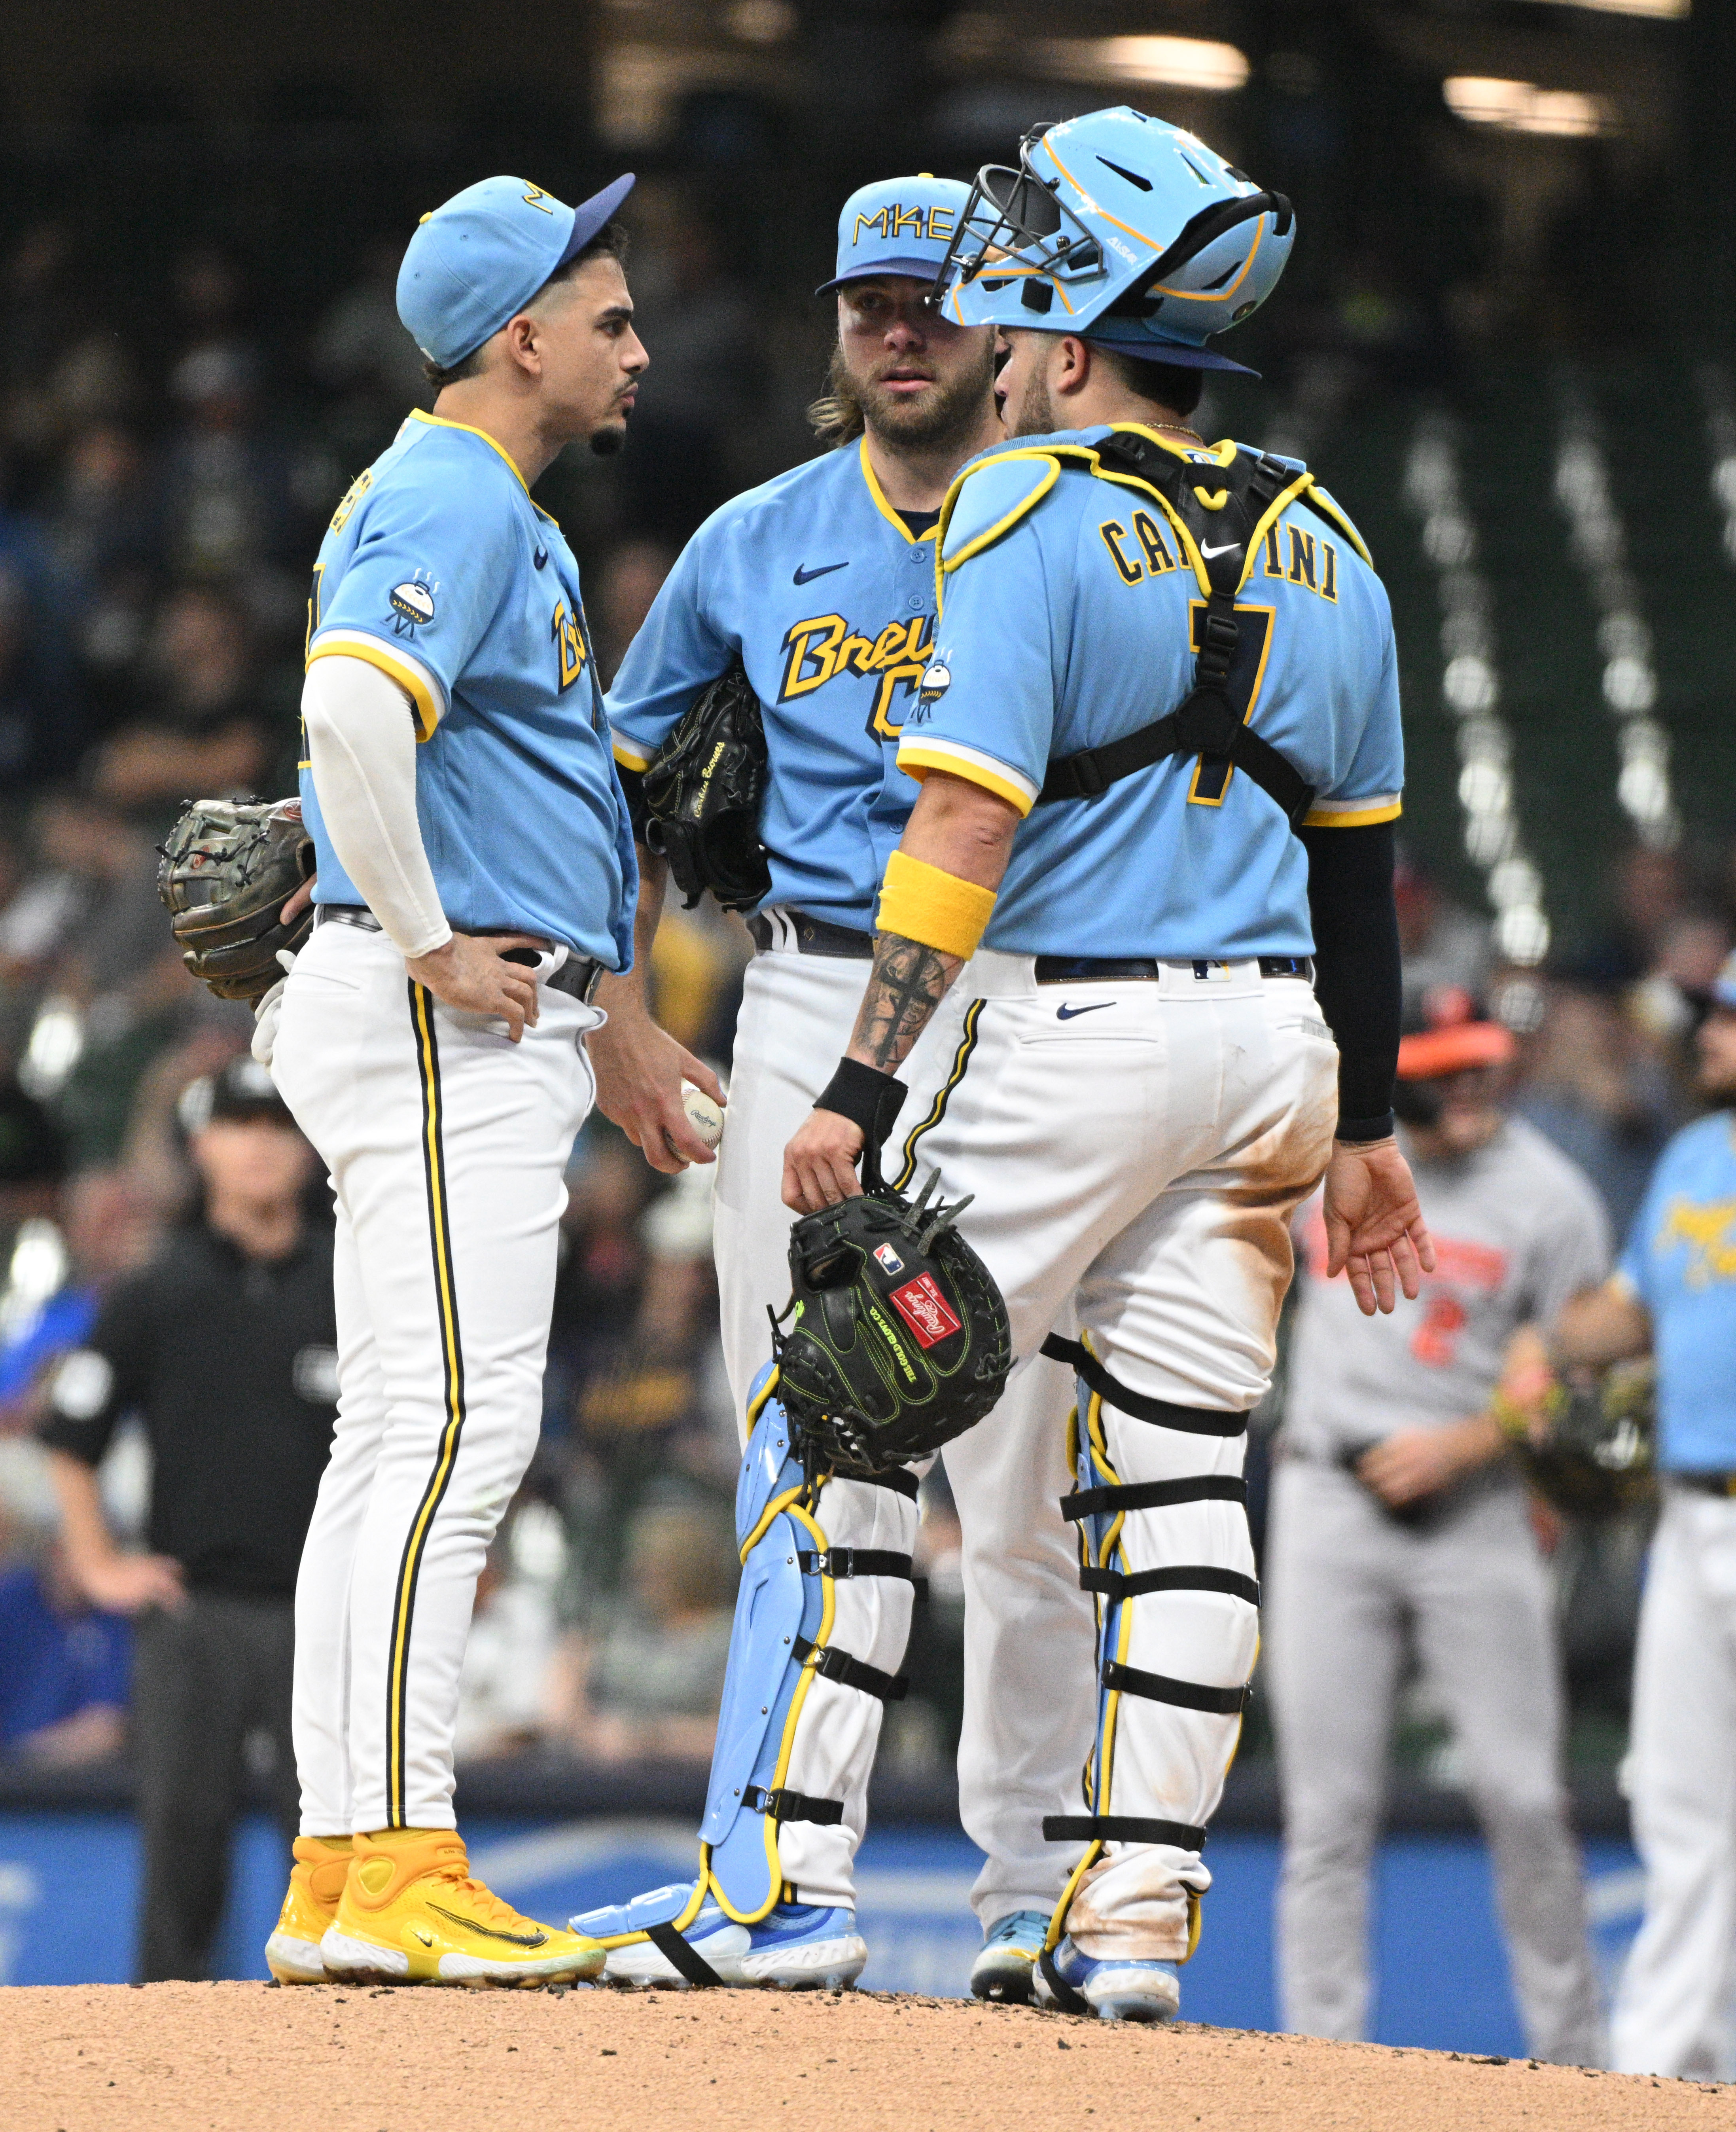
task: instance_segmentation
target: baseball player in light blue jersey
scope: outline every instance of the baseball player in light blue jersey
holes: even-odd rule
[[[1076,1863],[1039,1943],[1038,1997],[1079,2013],[1148,2021],[1172,2016],[1210,1875],[1200,1856],[1237,1736],[1259,1621],[1242,1472],[1247,1412],[1266,1390],[1292,1257],[1289,1217],[1323,1173],[1331,1253],[1369,1312],[1414,1290],[1433,1253],[1392,1127],[1400,988],[1391,872],[1403,757],[1387,603],[1354,526],[1302,467],[1227,443],[1210,449],[1188,425],[1204,367],[1235,369],[1209,339],[1250,311],[1276,282],[1294,228],[1290,209],[1185,132],[1126,109],[1091,114],[1026,140],[1018,169],[982,172],[947,276],[947,315],[996,324],[1006,357],[997,385],[1015,441],[966,467],[942,511],[937,651],[899,751],[924,789],[881,884],[874,963],[851,1045],[786,1158],[785,1199],[815,1211],[859,1189],[854,1168],[891,1077],[932,1019],[956,1045],[942,1094],[904,1140],[904,1162],[975,1198],[961,1224],[1005,1294],[1016,1356],[1064,1357],[1077,1374],[1075,1484],[1060,1512],[1081,1529],[1081,1584],[1099,1601],[1098,1733],[1078,1807],[1047,1823]]]
[[[594,1092],[584,1051],[597,977],[629,964],[636,880],[628,809],[614,771],[572,551],[528,489],[568,440],[616,447],[644,366],[611,216],[633,181],[626,177],[576,209],[517,177],[476,184],[423,219],[404,257],[397,300],[439,391],[339,503],[314,568],[303,712],[302,804],[318,852],[317,924],[257,1039],[289,1107],[329,1167],[334,1192],[340,1414],[298,1582],[294,1721],[304,1831],[268,1962],[277,1978],[533,1983],[595,1974],[602,1952],[578,1936],[520,1918],[472,1878],[453,1822],[453,1731],[464,1643],[485,1549],[535,1447],[566,1160]]]
[[[759,950],[747,973],[715,1193],[716,1250],[726,1360],[741,1414],[770,1355],[767,1312],[788,1304],[789,1211],[779,1198],[783,1148],[818,1097],[848,1035],[870,960],[878,886],[918,791],[895,755],[935,649],[934,526],[957,468],[1001,435],[992,399],[991,333],[942,320],[928,300],[968,196],[963,185],[919,175],[879,181],[847,199],[840,217],[835,276],[838,339],[820,423],[834,449],[717,511],[689,543],[626,658],[608,697],[617,758],[630,784],[705,685],[739,657],[762,708],[769,762],[760,833],[770,853],[770,888],[751,922]],[[960,1438],[945,1454],[965,1537],[966,1703],[959,1760],[962,1820],[987,1856],[973,1899],[990,1940],[971,1978],[981,1995],[1028,1997],[1031,1950],[1005,1944],[1003,1920],[1051,1909],[1072,1855],[1041,1828],[1068,1794],[1090,1741],[1089,1606],[1076,1587],[1070,1535],[1038,1513],[1064,1489],[1067,1371],[1040,1362],[1000,1409],[995,1429]],[[832,1823],[776,1821],[781,1878],[801,1890],[809,1924],[771,1928],[743,1957],[754,1976],[854,1973],[863,1960],[851,1920],[851,1857],[862,1830],[864,1794],[853,1790]],[[695,1154],[679,1106],[679,1079],[693,1064],[646,1020],[639,979],[605,981],[611,1028],[593,1046],[601,1102],[663,1167]],[[866,1770],[882,1709],[875,1695],[827,1683],[805,1705],[785,1791],[828,1793],[835,1760]],[[891,1679],[904,1652],[912,1597],[909,1580],[868,1571],[835,1582],[838,1644]],[[856,1484],[827,1491],[829,1539],[909,1565],[916,1505],[894,1491]],[[931,1043],[912,1063],[918,1108],[930,1108],[952,1048]],[[611,1976],[669,1978],[675,1973],[653,1947],[611,1953]],[[645,854],[640,963],[663,894],[664,862]]]
[[[1736,1986],[1736,956],[1714,982],[1697,1038],[1700,1092],[1716,1109],[1672,1138],[1660,1159],[1614,1277],[1569,1304],[1550,1332],[1550,1361],[1597,1366],[1650,1352],[1657,1363],[1657,1464],[1664,1496],[1642,1600],[1625,1786],[1645,1875],[1644,1917],[1619,1983],[1611,2017],[1612,2062],[1619,2072],[1727,2081],[1736,2070],[1730,2005]]]

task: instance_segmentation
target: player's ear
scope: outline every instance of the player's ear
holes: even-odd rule
[[[1089,379],[1093,356],[1086,343],[1074,334],[1056,336],[1048,359],[1050,369],[1049,382],[1052,391],[1071,396],[1082,389]]]
[[[502,331],[508,362],[513,367],[532,376],[540,375],[542,366],[540,329],[533,315],[520,312],[510,319]]]

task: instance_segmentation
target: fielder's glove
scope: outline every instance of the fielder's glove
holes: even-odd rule
[[[873,1472],[922,1457],[986,1416],[1000,1398],[1014,1361],[1005,1303],[985,1265],[952,1225],[966,1200],[948,1208],[933,1203],[938,1173],[933,1173],[916,1203],[875,1182],[864,1193],[797,1222],[791,1232],[792,1303],[773,1325],[779,1398],[791,1424],[822,1464]]]
[[[314,844],[302,822],[300,800],[250,804],[207,800],[190,803],[163,846],[156,885],[187,968],[220,997],[259,1002],[284,977],[281,953],[294,956],[311,929],[314,913],[308,907],[287,928],[280,920],[282,907],[314,873]]]
[[[723,909],[748,909],[765,894],[771,879],[759,825],[768,761],[761,707],[740,660],[702,691],[644,773],[640,790],[648,819],[645,833],[649,848],[666,857],[677,886],[691,909],[708,888]]]
[[[1651,1360],[1620,1362],[1601,1372],[1572,1371],[1523,1405],[1499,1393],[1492,1405],[1495,1419],[1513,1440],[1518,1462],[1530,1483],[1546,1501],[1567,1515],[1586,1520],[1604,1520],[1652,1501],[1656,1486],[1652,1462],[1655,1428],[1655,1370]]]

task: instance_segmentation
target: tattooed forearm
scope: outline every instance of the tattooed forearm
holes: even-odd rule
[[[851,1054],[884,1072],[897,1071],[963,964],[962,959],[898,935],[882,933],[876,936],[872,970],[851,1040]]]

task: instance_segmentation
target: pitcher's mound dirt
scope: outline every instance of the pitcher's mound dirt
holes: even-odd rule
[[[1244,2132],[1249,2128],[1355,2128],[1357,2132],[1658,2132],[1736,2127],[1736,2090],[1199,2027],[1125,2029],[1020,2010],[861,1993],[837,1999],[737,1993],[629,1995],[582,1989],[563,1994],[229,1985],[12,1989],[0,1993],[0,2122],[16,2132],[246,2132],[299,2126],[325,2132],[427,2132],[431,2126],[614,2132],[623,2127],[821,2127],[821,2132],[977,2132],[1032,2125],[1086,2132]]]

